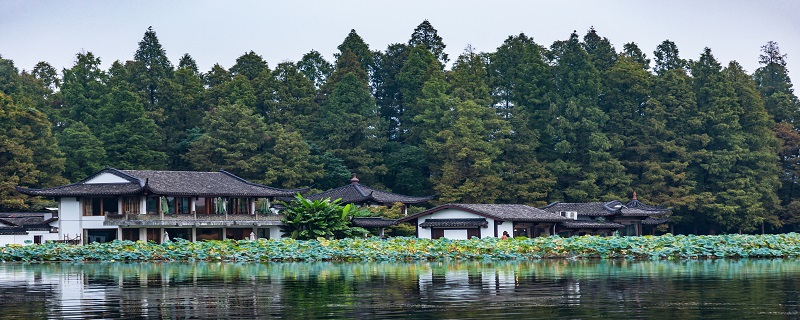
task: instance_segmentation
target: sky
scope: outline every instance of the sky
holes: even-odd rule
[[[29,70],[39,61],[46,61],[58,69],[72,67],[77,53],[90,52],[101,58],[105,69],[115,60],[131,60],[147,28],[151,25],[174,65],[184,53],[189,53],[196,61],[201,72],[209,71],[216,62],[229,69],[238,57],[252,50],[263,57],[272,69],[280,62],[299,60],[308,51],[317,50],[330,61],[349,31],[353,28],[373,50],[385,50],[389,44],[407,42],[415,27],[426,19],[439,31],[452,62],[468,46],[479,52],[494,52],[508,36],[524,33],[547,48],[555,41],[567,39],[575,29],[581,37],[593,26],[600,36],[608,38],[618,51],[628,42],[635,42],[650,59],[657,45],[667,39],[676,43],[683,59],[697,59],[707,46],[723,66],[735,59],[751,74],[757,67],[761,46],[775,40],[786,57],[790,77],[800,79],[800,1],[790,0],[742,1],[738,0],[672,1],[553,1],[471,0],[449,1],[421,0],[387,1],[366,0],[266,1],[108,0],[47,1],[43,0],[0,0],[0,56],[13,60],[17,68]]]

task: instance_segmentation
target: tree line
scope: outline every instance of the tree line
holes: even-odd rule
[[[649,56],[632,41],[619,50],[592,28],[582,37],[575,32],[547,47],[522,33],[508,37],[494,52],[477,52],[469,47],[451,63],[442,38],[428,21],[421,22],[408,41],[374,51],[353,29],[339,46],[332,62],[313,50],[294,62],[281,62],[273,68],[256,52],[245,52],[228,70],[219,64],[202,73],[188,53],[173,66],[152,28],[147,29],[131,61],[114,61],[108,69],[101,68],[101,59],[90,52],[77,53],[73,66],[60,72],[45,61],[20,72],[10,59],[0,59],[0,210],[15,211],[41,208],[41,201],[14,193],[13,186],[48,187],[77,181],[107,166],[123,169],[227,170],[249,180],[283,188],[311,186],[319,191],[343,185],[354,172],[366,184],[408,195],[437,195],[436,203],[522,203],[540,206],[553,201],[580,202],[629,198],[634,190],[644,202],[672,207],[675,231],[697,233],[794,231],[800,226],[800,194],[797,187],[800,135],[795,124],[800,106],[786,69],[786,57],[772,41],[763,46],[759,69],[750,75],[735,60],[723,66],[707,47],[696,59],[683,59],[675,43],[666,39]]]

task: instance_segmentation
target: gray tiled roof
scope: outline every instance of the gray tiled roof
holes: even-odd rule
[[[354,226],[367,228],[376,227],[387,227],[395,225],[397,222],[397,220],[380,218],[381,217],[364,217],[360,218],[352,218],[352,222]]]
[[[57,221],[57,218],[44,219],[45,214],[41,213],[0,213],[0,223],[7,225],[4,227],[0,227],[0,234],[27,234],[27,231],[48,231],[52,229],[51,222]]]
[[[464,219],[427,219],[422,223],[419,224],[419,227],[425,228],[434,227],[488,227],[488,221],[484,218],[466,218]]]
[[[629,217],[646,217],[668,213],[672,209],[666,208],[661,208],[647,205],[635,200],[625,204],[617,200],[606,202],[567,203],[555,202],[541,208],[546,211],[557,213],[563,211],[572,211],[577,212],[578,216],[593,216],[591,217],[619,215]]]
[[[657,218],[649,217],[646,219],[642,220],[642,224],[647,225],[656,225],[666,223],[670,221],[670,219],[669,217],[663,218]]]
[[[534,207],[518,204],[445,204],[411,216],[400,219],[399,222],[409,221],[418,217],[446,209],[458,209],[497,220],[508,221],[552,222],[556,222],[570,220],[557,214],[544,211]]]
[[[618,213],[617,209],[607,205],[612,202],[597,202],[575,203],[554,202],[541,209],[548,212],[557,213],[564,211],[574,211],[580,216],[609,216]]]
[[[568,222],[562,222],[561,225],[566,228],[575,229],[615,229],[624,227],[624,225],[618,223],[608,222],[581,221],[570,221]]]
[[[426,202],[432,199],[432,196],[424,197],[419,197],[403,195],[379,190],[360,184],[356,181],[354,183],[308,196],[307,198],[311,200],[319,200],[329,198],[332,200],[341,199],[343,204],[355,203],[374,202],[384,204],[398,203],[410,204]]]
[[[216,172],[140,170],[119,170],[111,168],[107,168],[80,182],[52,188],[34,189],[19,187],[15,188],[21,193],[36,196],[60,197],[65,196],[108,196],[131,195],[147,192],[159,195],[188,196],[227,196],[260,197],[291,196],[306,189],[290,190],[279,189],[250,182],[224,171]],[[84,183],[103,173],[110,173],[118,176],[128,181],[127,183],[110,183],[90,184]]]

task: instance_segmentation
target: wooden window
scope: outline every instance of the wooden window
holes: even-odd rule
[[[146,232],[147,234],[147,241],[153,241],[157,243],[159,243],[161,239],[161,229],[159,228],[148,228]]]
[[[126,240],[135,241],[139,240],[139,229],[137,228],[123,228],[122,231],[122,240]]]
[[[444,229],[432,228],[431,233],[431,238],[434,239],[438,239],[444,237]]]
[[[35,235],[33,241],[34,244],[41,244],[42,242],[42,236],[40,235]]]
[[[117,198],[84,198],[82,202],[83,202],[83,216],[103,216],[107,214],[118,214],[118,202]]]
[[[230,214],[250,214],[249,205],[249,199],[247,198],[231,198],[230,201]]]
[[[481,238],[480,237],[480,229],[476,228],[470,228],[468,229],[467,230],[467,238],[470,239],[473,237]]]
[[[207,208],[211,207],[208,203],[209,198],[199,197],[195,202],[195,213],[198,214],[207,214]]]
[[[123,213],[130,214],[139,214],[140,212],[140,202],[138,197],[126,197],[123,201]]]

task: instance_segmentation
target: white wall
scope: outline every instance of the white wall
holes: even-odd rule
[[[418,225],[422,223],[427,219],[464,219],[485,218],[488,222],[488,226],[485,228],[479,228],[481,238],[488,237],[494,237],[494,229],[495,223],[494,219],[488,218],[461,210],[448,208],[426,215],[418,217]],[[417,229],[419,238],[431,238],[431,228],[422,228],[418,226]],[[512,232],[513,230],[512,222],[505,222],[498,227],[508,227]],[[445,232],[445,238],[451,238],[447,236],[448,232]],[[464,231],[464,239],[466,239],[466,231]],[[502,234],[502,230],[499,230],[498,234]]]
[[[59,234],[58,232],[59,239],[64,239],[64,234],[73,239],[76,235],[82,235],[81,220],[82,217],[80,201],[74,197],[64,197],[59,199],[59,216],[58,220]]]
[[[29,231],[28,234],[22,235],[0,235],[0,246],[4,246],[10,244],[17,244],[24,245],[33,244],[34,236],[42,236],[42,243],[43,243],[49,240],[58,240],[59,236],[58,233],[51,233],[48,231]],[[30,243],[25,243],[26,239],[30,241]]]
[[[114,174],[106,172],[99,175],[85,182],[87,184],[113,183],[129,183],[131,182],[127,180]]]

